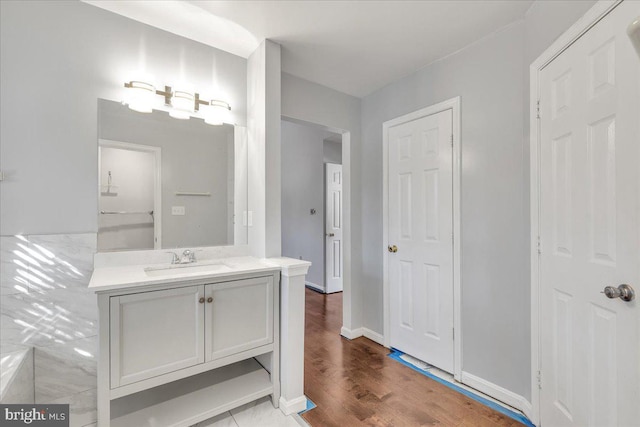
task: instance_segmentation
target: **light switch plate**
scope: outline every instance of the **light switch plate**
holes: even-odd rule
[[[172,206],[171,214],[174,215],[185,215],[185,207],[183,206]]]

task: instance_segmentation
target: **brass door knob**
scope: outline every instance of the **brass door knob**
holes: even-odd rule
[[[396,253],[398,250],[397,246],[395,245],[392,245],[388,246],[388,251],[392,253]]]
[[[205,298],[204,297],[200,297],[199,299],[199,303],[201,303],[201,304],[205,302]]]
[[[207,300],[208,303],[212,303],[213,302],[213,298],[212,297],[208,297]]]

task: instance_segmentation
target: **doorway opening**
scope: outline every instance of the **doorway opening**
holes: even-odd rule
[[[312,263],[306,278],[306,286],[321,293],[329,293],[342,292],[344,288],[344,220],[343,209],[344,205],[342,151],[343,153],[342,134],[322,126],[283,119],[281,123],[282,147],[281,157],[282,171],[282,255],[288,257],[308,260]]]

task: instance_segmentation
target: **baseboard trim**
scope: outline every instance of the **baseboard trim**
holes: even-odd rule
[[[520,396],[523,401],[523,406],[521,410],[526,417],[534,423],[535,423],[533,413],[533,408],[532,403],[531,403],[521,396]]]
[[[384,346],[384,337],[380,334],[367,328],[362,328],[363,336],[364,336],[380,345]]]
[[[306,409],[307,401],[306,397],[303,395],[291,400],[287,400],[282,396],[280,397],[279,402],[279,407],[282,412],[286,415],[297,414],[297,413]]]
[[[363,336],[363,328],[357,328],[352,330],[347,328],[343,326],[341,329],[341,335],[346,338],[350,340],[352,340],[360,337]]]
[[[495,384],[476,376],[463,371],[461,377],[461,382],[466,385],[475,389],[497,400],[521,411],[525,416],[531,420],[532,406],[525,398],[517,394]]]
[[[318,285],[312,282],[306,281],[305,282],[305,286],[312,288],[320,292],[325,293],[326,293],[325,287],[323,286]]]
[[[357,328],[352,330],[347,328],[343,326],[341,329],[341,335],[346,338],[352,340],[363,336],[381,345],[383,345],[384,340],[382,335],[376,332],[364,327]]]

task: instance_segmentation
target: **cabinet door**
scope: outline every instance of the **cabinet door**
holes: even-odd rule
[[[111,384],[111,389],[136,382],[204,362],[203,339],[204,305],[198,301],[204,296],[204,285],[148,292],[110,298]]]
[[[207,299],[205,322],[205,341],[206,361],[213,360],[273,342],[273,277],[263,277],[216,284],[207,285],[205,290]]]

